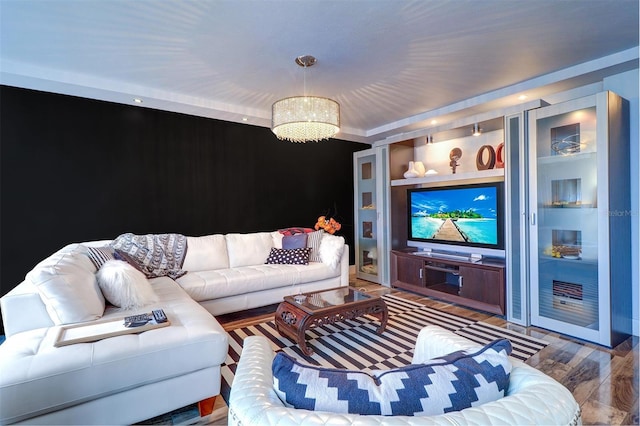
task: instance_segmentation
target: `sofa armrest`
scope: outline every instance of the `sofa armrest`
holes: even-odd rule
[[[349,286],[349,246],[345,243],[340,265],[341,271],[340,282],[340,286]]]
[[[478,425],[486,424],[499,425],[563,425],[574,426],[582,424],[580,407],[571,393],[564,386],[545,374],[517,360],[512,360],[513,366],[510,376],[509,388],[505,397],[495,401],[449,414],[452,421],[457,424]]]
[[[430,325],[425,327],[420,331],[417,339],[413,357],[412,364],[417,364],[426,362],[431,359],[449,354],[449,353],[461,350],[465,350],[479,345],[465,338],[438,326]]]
[[[2,314],[4,329],[6,337],[25,331],[53,326],[54,324],[49,315],[37,289],[33,284],[27,281],[24,281],[6,294],[0,300],[0,307]]]
[[[274,353],[268,340],[262,336],[250,336],[244,339],[243,348],[230,391],[228,419],[229,425],[274,424],[278,421],[274,418],[272,422],[265,421],[268,417],[285,415],[286,408],[276,394],[273,387],[272,365]]]
[[[512,368],[509,383],[509,387],[504,398],[481,406],[467,409],[450,415],[462,424],[483,424],[477,419],[483,419],[484,424],[543,424],[574,425],[581,424],[580,408],[572,394],[562,385],[552,378],[519,360],[511,358]],[[460,350],[466,350],[480,345],[441,327],[432,324],[423,328],[418,335],[412,363],[416,364]]]

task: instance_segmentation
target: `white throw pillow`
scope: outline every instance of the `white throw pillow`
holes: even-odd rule
[[[150,284],[145,275],[126,262],[118,260],[110,260],[104,263],[96,275],[100,287],[106,300],[115,306],[124,309],[131,309],[138,308],[157,301],[157,298]]]
[[[335,236],[325,232],[321,240],[319,250],[320,258],[323,263],[329,266],[333,269],[339,264],[342,256],[345,244],[345,239],[341,236]]]

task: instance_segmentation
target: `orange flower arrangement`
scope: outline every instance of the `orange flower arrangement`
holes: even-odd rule
[[[316,231],[322,229],[330,234],[334,234],[341,229],[341,224],[332,218],[327,219],[326,216],[321,216],[317,218],[317,222],[314,227]]]

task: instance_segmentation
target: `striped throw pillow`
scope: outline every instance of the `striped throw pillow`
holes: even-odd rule
[[[320,245],[324,232],[323,230],[319,230],[307,234],[307,242],[306,246],[312,249],[310,254],[309,261],[314,262],[321,262],[322,260],[320,257]]]
[[[87,254],[89,258],[98,271],[103,264],[110,260],[114,260],[114,250],[109,247],[87,247]]]

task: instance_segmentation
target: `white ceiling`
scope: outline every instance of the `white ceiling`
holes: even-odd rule
[[[283,97],[303,94],[304,70],[293,63],[297,55],[314,54],[319,63],[306,70],[306,93],[333,98],[341,104],[342,128],[339,139],[372,143],[398,133],[429,126],[432,119],[447,120],[458,114],[478,113],[487,108],[520,103],[516,96],[525,93],[532,100],[554,92],[600,81],[603,76],[638,67],[639,0],[419,0],[231,0],[173,1],[139,0],[0,0],[0,83],[10,85],[130,104],[136,96],[145,102],[141,106],[269,127],[272,103]]]

